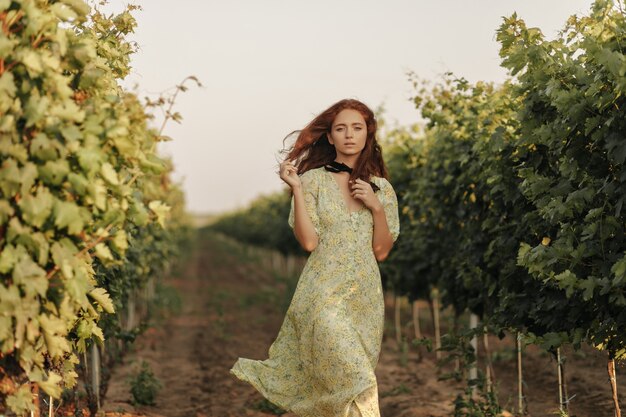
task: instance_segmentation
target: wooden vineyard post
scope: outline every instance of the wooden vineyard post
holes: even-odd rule
[[[621,417],[621,413],[618,396],[616,379],[615,364],[613,353],[609,353],[609,356],[607,366],[607,370],[611,386],[613,403],[614,403],[614,417]]]
[[[394,293],[394,316],[395,332],[397,344],[399,349],[401,348],[402,344],[402,329],[401,324],[400,307],[401,297]]]
[[[127,309],[127,313],[126,330],[129,331],[133,329],[135,325],[135,294],[132,290],[129,294],[128,298]]]
[[[94,400],[95,398],[95,404],[96,410],[100,410],[100,359],[99,350],[97,345],[94,340],[91,346],[91,384],[93,395]]]
[[[154,276],[152,275],[149,279],[147,289],[148,289],[147,294],[147,295],[149,302],[151,302],[155,299],[156,291],[156,280]]]
[[[421,328],[419,318],[419,309],[418,300],[414,300],[412,304],[412,318],[414,327],[415,339],[420,340],[422,337],[421,332]]]
[[[563,367],[564,360],[561,354],[561,349],[557,348],[556,352],[557,364],[557,368],[559,388],[559,409],[561,413],[569,415],[569,407],[564,372],[564,365]]]
[[[485,326],[483,336],[483,342],[486,360],[486,364],[485,369],[487,389],[488,392],[493,392],[493,382],[495,379],[495,375],[493,369],[493,365],[489,343],[488,330]]]
[[[453,330],[453,334],[458,335],[459,331],[459,317],[455,312],[450,318],[450,326]],[[457,355],[454,361],[455,366],[454,367],[454,372],[457,373],[461,372],[461,358]],[[468,370],[467,366],[464,366],[462,372],[462,379],[468,379],[467,370]],[[465,362],[464,365],[468,365]]]
[[[478,377],[477,369],[478,351],[478,338],[475,333],[470,342],[471,345],[474,350],[475,357],[473,362],[470,367],[469,372],[469,380],[476,380]],[[478,326],[478,316],[472,313],[470,316],[470,329],[475,330]]]
[[[523,390],[522,359],[521,334],[519,331],[516,335],[517,359],[518,381],[517,380],[518,388],[518,415],[525,415]]]
[[[54,412],[53,403],[53,399],[50,395],[49,399],[48,416],[49,417],[53,417]]]
[[[439,292],[437,288],[434,288],[432,293],[433,311],[433,319],[435,330],[435,339],[436,359],[439,360],[441,359],[441,350],[440,352],[441,344],[440,324],[439,311]]]
[[[419,307],[418,300],[414,300],[412,304],[412,318],[414,329],[414,334],[415,340],[419,341],[422,337],[419,316]],[[417,350],[417,355],[419,361],[422,357],[422,352],[421,347],[422,346],[418,345]]]

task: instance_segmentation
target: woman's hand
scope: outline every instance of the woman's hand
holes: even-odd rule
[[[279,173],[280,178],[291,187],[292,190],[296,188],[301,186],[300,178],[297,173],[297,168],[293,164],[288,161],[285,161],[280,164]]]
[[[360,179],[355,179],[357,180],[349,185],[352,187],[351,193],[352,197],[361,200],[367,208],[368,207],[372,211],[382,210],[383,208],[382,204],[373,190],[370,184]]]

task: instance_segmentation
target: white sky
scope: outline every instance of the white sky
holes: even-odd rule
[[[140,97],[167,90],[189,75],[196,75],[205,87],[193,87],[178,97],[175,109],[183,115],[182,125],[170,122],[163,132],[175,139],[161,146],[162,153],[172,156],[176,167],[174,179],[184,183],[188,210],[201,213],[217,212],[243,206],[259,195],[279,190],[286,186],[275,172],[277,168],[276,157],[287,134],[306,125],[315,115],[342,98],[357,98],[374,108],[384,103],[387,121],[408,124],[417,121],[417,113],[409,100],[413,91],[405,73],[412,70],[422,78],[435,80],[446,70],[471,80],[503,81],[507,73],[501,67],[495,33],[504,17],[516,12],[531,26],[539,27],[549,37],[553,37],[571,14],[587,13],[592,0],[314,0],[194,0],[150,0],[137,2],[144,10],[134,12],[139,24],[132,38],[141,48],[132,61],[134,70],[124,83],[129,87],[137,84]],[[111,0],[106,10],[120,11],[127,1]]]

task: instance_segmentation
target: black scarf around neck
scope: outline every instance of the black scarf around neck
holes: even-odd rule
[[[352,173],[353,169],[343,163],[334,160],[324,165],[324,168],[328,171],[337,173],[338,172],[345,172]],[[374,192],[377,192],[380,188],[376,184],[369,180],[369,184],[370,184]]]

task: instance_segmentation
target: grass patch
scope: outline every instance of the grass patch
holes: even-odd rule
[[[140,371],[131,377],[130,384],[130,389],[132,396],[133,405],[155,405],[158,392],[162,386],[159,380],[154,375],[148,363],[142,360]]]

